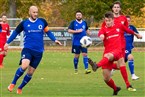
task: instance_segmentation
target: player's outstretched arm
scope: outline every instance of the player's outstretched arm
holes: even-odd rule
[[[62,43],[60,41],[56,40],[55,36],[54,35],[51,31],[47,31],[49,32],[46,32],[47,36],[53,41],[57,44],[62,45]]]
[[[55,39],[55,43],[61,45],[63,44],[59,41],[57,40],[56,40]]]
[[[142,39],[142,35],[138,34],[139,33],[134,32],[134,34],[138,39]]]

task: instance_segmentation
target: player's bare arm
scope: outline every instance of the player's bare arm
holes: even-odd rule
[[[57,40],[56,40],[55,39],[55,43],[61,45],[63,44],[59,41]]]
[[[139,34],[134,32],[134,34],[138,39],[142,39],[142,35]]]
[[[87,30],[87,34],[90,35],[91,35],[91,34],[90,30]]]

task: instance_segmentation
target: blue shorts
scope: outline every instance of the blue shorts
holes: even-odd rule
[[[132,50],[125,50],[125,62],[129,61],[128,60],[128,55],[131,54]]]
[[[84,48],[80,46],[73,45],[72,48],[72,53],[79,54],[82,52],[83,53],[87,53],[87,48]]]
[[[43,52],[38,52],[27,48],[23,48],[22,52],[21,53],[21,59],[19,65],[21,65],[22,61],[22,59],[26,59],[30,60],[30,64],[29,65],[36,69],[40,62],[42,58],[43,54]]]

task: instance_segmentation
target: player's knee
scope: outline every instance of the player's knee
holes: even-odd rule
[[[87,56],[87,53],[82,53],[82,56]]]
[[[113,54],[109,53],[107,54],[106,54],[103,56],[109,59],[109,61],[112,61],[114,57]]]
[[[128,57],[128,60],[134,60],[133,54],[132,56],[131,53]]]

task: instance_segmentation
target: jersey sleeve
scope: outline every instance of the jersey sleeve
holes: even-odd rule
[[[125,32],[130,34],[134,34],[134,31],[129,29],[129,28],[124,25],[120,24],[121,28],[123,31],[122,30],[123,34]]]
[[[101,34],[104,34],[104,32],[103,28],[101,28],[98,33],[98,37],[100,37]]]
[[[49,31],[49,29],[47,21],[45,19],[41,18],[42,22],[43,20],[44,26],[44,31],[45,33]]]
[[[15,31],[18,33],[22,32],[24,30],[23,23],[24,25],[24,21],[23,21],[16,27]]]
[[[74,22],[76,21],[72,21],[68,27],[68,29],[74,30]]]
[[[139,33],[136,28],[135,26],[131,25],[130,26],[135,33]]]
[[[10,34],[10,28],[8,24],[7,35],[8,37]]]
[[[126,17],[124,17],[125,23],[124,24],[127,28],[129,25]]]

